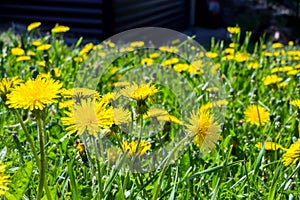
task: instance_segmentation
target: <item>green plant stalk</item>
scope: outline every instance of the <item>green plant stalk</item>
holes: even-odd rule
[[[177,151],[179,146],[191,138],[188,136],[187,136],[184,138],[179,142],[177,144],[170,153],[168,158],[167,158],[162,170],[162,171],[158,179],[157,185],[155,186],[154,190],[154,194],[152,198],[152,200],[156,200],[158,199],[157,197],[159,193],[161,184],[163,179],[164,174],[165,174],[168,167],[167,167],[170,162],[172,157],[176,151]]]
[[[19,122],[20,123],[23,130],[25,134],[26,138],[29,143],[29,146],[34,156],[35,160],[37,164],[38,169],[40,170],[40,160],[37,153],[33,140],[32,140],[28,131],[19,113],[15,110],[13,110],[13,111]]]
[[[100,158],[100,154],[99,156],[97,145],[95,140],[97,139],[93,138],[92,141],[93,139],[93,143],[95,150],[96,161],[97,169],[97,174],[99,190],[98,189],[99,193],[99,197],[100,199],[103,198],[104,194],[103,196],[102,182],[101,180],[102,178],[102,172],[100,163],[98,159]]]
[[[213,191],[213,195],[211,199],[214,200],[216,200],[218,198],[218,194],[220,189],[221,183],[223,179],[224,174],[226,174],[226,170],[228,161],[232,151],[233,145],[231,145],[228,153],[227,154],[226,158],[224,162],[223,167],[219,174],[216,186]]]
[[[142,136],[143,128],[143,114],[140,114],[140,129],[138,143],[136,150],[135,154],[136,153],[138,154],[139,152],[140,144]],[[142,187],[143,186],[143,182],[142,178],[138,172],[137,174],[137,179],[136,181],[140,183],[140,186],[147,197],[149,197],[149,196],[145,188]],[[134,176],[135,178],[136,180],[136,176]]]
[[[45,162],[44,143],[44,139],[41,128],[42,130],[41,120],[39,118],[37,119],[38,125],[39,142],[40,148],[41,159],[40,162],[40,177],[38,189],[37,200],[40,200],[42,198],[42,194],[45,182]]]
[[[44,146],[45,146],[44,142],[42,120],[38,117],[37,116],[38,128],[39,139],[40,151],[41,158],[40,161],[40,179],[39,183],[37,199],[40,200],[42,197],[43,188],[45,189],[47,197],[48,200],[51,200],[51,196],[46,180],[46,170],[47,164],[45,150]]]
[[[147,197],[148,199],[149,197],[148,193],[145,187],[143,187],[144,185],[143,178],[142,178],[140,173],[136,173],[141,186],[143,190],[143,191]]]
[[[44,118],[42,121],[43,122],[42,127],[43,127],[42,132],[44,136],[44,147],[47,143],[48,139],[45,129],[46,131],[45,120]],[[46,185],[45,183],[44,186],[46,192],[47,198],[49,200],[51,200],[52,199],[49,188],[47,182],[47,180],[45,180]],[[45,170],[46,170],[48,166],[47,167],[48,163],[48,158],[47,151],[48,150],[44,149],[45,157]],[[46,172],[45,173],[46,175]]]

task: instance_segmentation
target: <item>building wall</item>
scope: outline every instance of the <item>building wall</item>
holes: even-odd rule
[[[32,22],[40,20],[43,24],[42,29],[47,30],[52,27],[57,23],[64,25],[71,26],[71,31],[67,34],[77,37],[82,36],[87,37],[98,38],[102,40],[116,33],[133,28],[148,26],[158,26],[167,28],[180,29],[186,28],[189,24],[189,4],[190,0],[149,0],[145,1],[139,0],[1,0],[0,9],[0,17],[2,22],[13,22],[19,24],[27,25]]]

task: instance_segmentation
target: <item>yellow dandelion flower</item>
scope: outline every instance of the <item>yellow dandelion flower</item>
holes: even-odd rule
[[[220,70],[221,64],[219,63],[215,63],[217,64],[212,65],[211,70],[210,70],[212,74],[217,74],[218,70],[219,68]]]
[[[281,67],[280,70],[282,72],[288,72],[293,70],[295,69],[291,66],[283,66],[285,67]]]
[[[96,100],[94,104],[95,105],[95,109],[98,122],[100,127],[106,129],[108,129],[115,123],[112,108],[107,106],[109,105],[101,100]]]
[[[251,106],[248,106],[244,113],[245,114],[246,122],[250,122],[252,124],[258,125],[258,126],[266,124],[269,118],[269,113],[264,107],[253,105],[249,105]]]
[[[72,112],[65,111],[66,117],[61,118],[63,125],[67,126],[66,130],[70,134],[78,133],[75,135],[81,135],[86,132],[91,135],[96,136],[99,131],[100,133],[101,128],[107,129],[110,128],[113,123],[113,118],[111,109],[107,109],[107,104],[101,101],[91,101],[87,100],[80,103],[73,104]]]
[[[161,62],[161,66],[164,66],[165,67],[173,65],[179,62],[179,59],[177,58],[172,58],[165,60]]]
[[[115,43],[114,43],[110,40],[106,41],[103,42],[103,43],[111,48],[114,48],[115,47]]]
[[[40,27],[41,23],[42,22],[35,22],[31,23],[30,25],[28,25],[27,30],[29,33],[32,29],[33,30],[37,28]]]
[[[142,116],[145,118],[151,117],[149,118],[154,117],[155,117],[157,118],[162,116],[166,116],[168,113],[168,112],[162,109],[157,108],[153,108],[149,110],[148,109],[147,113],[146,113]]]
[[[127,123],[131,121],[131,113],[127,110],[125,110],[125,109],[121,107],[116,107],[118,108],[112,108],[113,118],[114,123],[117,125],[119,125],[123,123]]]
[[[203,67],[203,63],[202,60],[196,60],[192,62],[191,65],[195,66],[195,67],[200,69],[201,68]]]
[[[136,42],[131,42],[130,45],[132,47],[140,47],[144,46],[144,42],[142,41],[134,41]]]
[[[218,53],[209,51],[208,53],[207,51],[205,55],[207,55],[205,56],[212,59],[217,57],[218,55]]]
[[[159,47],[159,50],[162,52],[177,53],[179,52],[179,49],[175,46],[163,46]]]
[[[187,129],[187,131],[191,133],[193,137],[193,143],[199,147],[201,152],[207,152],[212,149],[213,149],[220,137],[220,125],[218,125],[215,121],[215,120],[214,116],[207,111],[208,112],[198,112],[196,113],[192,112],[189,121],[190,124],[186,125]]]
[[[149,97],[153,95],[159,91],[155,86],[156,85],[151,85],[151,83],[146,84],[142,84],[139,86],[135,83],[134,83],[131,85],[126,87],[120,91],[120,94],[126,97],[134,99],[138,101],[147,99]]]
[[[282,161],[285,166],[289,166],[291,164],[296,164],[300,157],[300,139],[297,140],[297,141],[290,146],[287,150],[285,154],[283,154]]]
[[[83,62],[83,58],[81,57],[74,57],[74,61],[79,63],[82,62]]]
[[[109,48],[113,48],[117,45],[110,40],[107,40],[103,42],[105,45],[111,47]]]
[[[227,54],[234,54],[235,50],[234,48],[227,48],[223,51]]]
[[[126,81],[122,81],[115,83],[114,86],[117,87],[126,87],[131,85],[131,83]]]
[[[234,48],[239,46],[239,44],[235,43],[230,43],[229,46],[230,48]]]
[[[66,117],[61,118],[63,125],[68,126],[66,129],[69,133],[70,135],[76,132],[77,132],[77,135],[81,135],[86,131],[91,135],[92,135],[96,136],[100,129],[96,114],[94,103],[94,102],[87,101],[83,101],[80,105],[76,104],[73,105],[73,112],[66,112],[64,113],[68,116]]]
[[[290,46],[294,46],[294,42],[293,41],[289,41],[288,44]]]
[[[172,43],[170,44],[174,45],[180,43],[180,39],[176,39],[170,42]]]
[[[45,51],[50,49],[51,48],[51,44],[43,44],[37,47],[37,51]]]
[[[17,62],[30,60],[32,58],[29,56],[19,56],[16,60]]]
[[[298,100],[293,100],[289,103],[292,105],[298,108],[299,110],[300,108],[300,99],[296,99]]]
[[[269,75],[265,77],[262,79],[262,80],[265,86],[273,84],[275,84],[282,81],[284,79],[280,77],[279,77],[276,75]]]
[[[274,73],[282,71],[281,70],[281,68],[280,67],[276,67],[272,69],[271,68],[271,73]]]
[[[216,100],[218,101],[209,102],[201,106],[199,110],[200,112],[200,113],[208,111],[213,108],[216,107],[226,106],[228,103],[228,101],[226,100]]]
[[[6,77],[2,79],[0,83],[0,96],[5,103],[6,99],[6,95],[15,87],[23,82],[23,80],[22,80],[17,77],[9,78]]]
[[[296,64],[298,65],[295,65],[295,69],[300,69],[300,64]]]
[[[117,74],[120,69],[119,67],[112,67],[110,71],[112,75],[113,74]]]
[[[230,54],[225,56],[221,59],[226,61],[233,60],[234,59],[234,55],[232,55]]]
[[[45,67],[46,65],[45,61],[36,61],[36,64],[40,66]]]
[[[242,62],[246,61],[249,57],[249,53],[245,52],[237,52],[234,58],[237,62]]]
[[[159,56],[161,55],[157,52],[153,52],[155,53],[152,53],[148,56],[153,59],[160,57]]]
[[[262,51],[262,55],[266,57],[272,57],[273,55],[273,53],[272,52],[268,52],[264,51],[263,53]]]
[[[280,83],[277,85],[279,89],[280,88],[284,88],[288,86],[288,83],[287,82],[283,82],[281,83]]]
[[[191,74],[195,75],[199,75],[199,74],[203,73],[203,62],[200,60],[196,60],[192,62],[189,66],[188,72]]]
[[[141,64],[144,65],[150,66],[153,65],[154,61],[152,58],[144,58],[141,60]]]
[[[281,43],[273,43],[272,46],[273,49],[282,48],[285,46]]]
[[[218,92],[219,90],[219,88],[217,87],[210,87],[206,88],[206,91],[213,92]]]
[[[58,98],[61,91],[62,85],[60,82],[50,78],[43,78],[39,76],[34,80],[28,80],[27,82],[20,84],[17,88],[13,89],[11,93],[7,95],[7,100],[6,104],[11,108],[18,108],[34,110],[35,109],[43,110],[48,104],[52,103],[56,103]]]
[[[106,55],[106,53],[104,52],[99,52],[96,54],[100,57],[105,57]]]
[[[54,33],[64,33],[70,30],[71,29],[67,26],[60,25],[58,26],[57,26],[51,29],[51,32]]]
[[[32,45],[35,46],[39,46],[43,43],[39,40],[34,40],[33,42],[32,40]]]
[[[173,122],[177,124],[181,124],[182,123],[181,120],[180,120],[174,116],[171,115],[166,111],[162,109],[156,108],[154,108],[149,110],[142,116],[145,118],[156,118],[161,121]]]
[[[103,45],[98,44],[94,46],[93,49],[95,50],[99,50],[103,49]]]
[[[93,43],[89,43],[87,44],[80,50],[79,55],[81,56],[87,54],[92,50],[94,46]]]
[[[36,54],[36,53],[32,51],[28,51],[27,54],[30,56],[35,56]]]
[[[128,151],[128,155],[131,156],[136,154],[140,156],[144,154],[149,150],[151,149],[151,144],[148,142],[144,140],[139,141],[141,142],[135,141],[133,141],[129,143],[128,141],[124,141],[121,145],[123,151]]]
[[[205,52],[201,52],[198,54],[200,58],[203,58],[205,54],[203,53]]]
[[[9,188],[5,185],[10,182],[9,177],[10,179],[10,175],[8,175],[4,174],[6,166],[6,165],[0,165],[0,196],[4,195],[7,190],[9,190]],[[1,160],[0,163],[1,164]]]
[[[280,52],[279,51],[275,51],[274,53],[273,51],[273,56],[275,57],[279,57],[280,56]],[[284,64],[286,62],[282,60],[281,59],[281,64]]]
[[[210,110],[213,106],[212,102],[209,102],[205,104],[200,107],[200,112],[202,113]]]
[[[180,63],[175,65],[173,66],[175,67],[173,67],[175,71],[179,72],[186,71],[188,70],[190,66],[188,64],[184,63]]]
[[[168,122],[172,122],[178,124],[182,124],[182,121],[176,117],[172,115],[168,114],[165,118],[164,120]]]
[[[125,47],[120,49],[120,52],[130,52],[136,50],[132,47],[130,45],[129,47]]]
[[[63,101],[60,101],[59,104],[59,109],[61,109],[66,108],[71,109],[74,103],[74,101],[72,100],[67,100]]]
[[[250,62],[252,63],[248,63],[247,67],[250,69],[256,69],[262,66],[257,62]]]
[[[190,49],[193,51],[198,50],[200,49],[194,46],[191,46]]]
[[[11,53],[12,55],[21,56],[25,54],[25,52],[22,48],[18,47],[14,48],[11,49]]]
[[[85,100],[89,99],[92,100],[96,99],[100,99],[100,94],[95,90],[90,89],[86,88],[73,88],[68,90],[64,89],[61,94],[67,98],[73,98],[78,104],[81,100]]]
[[[277,149],[288,150],[282,146],[281,145],[274,142],[267,141],[265,145],[265,150],[279,150]],[[261,149],[263,145],[261,142],[259,142],[254,146]]]
[[[288,72],[287,75],[297,75],[299,72],[299,70],[292,70]]]
[[[200,69],[198,68],[194,65],[189,65],[189,67],[188,72],[193,75],[201,75],[199,74],[203,73],[203,69]]]
[[[227,27],[227,31],[232,34],[236,34],[240,33],[240,27],[236,26],[237,27]]]
[[[107,102],[105,103],[109,103],[113,100],[115,100],[121,95],[119,93],[115,92],[111,92],[104,94],[102,97],[102,101]]]

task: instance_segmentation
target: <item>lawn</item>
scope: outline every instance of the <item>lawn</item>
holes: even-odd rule
[[[64,34],[73,28],[59,25],[45,33],[40,32],[41,22],[29,24],[27,33],[19,34],[9,31],[1,33],[0,42],[0,122],[0,198],[9,200],[28,199],[87,199],[271,199],[300,199],[299,181],[300,153],[299,125],[300,107],[300,47],[291,40],[288,44],[274,43],[262,39],[254,44],[250,43],[251,33],[247,31],[245,39],[241,40],[241,28],[228,26],[231,42],[213,41],[210,49],[206,50],[191,38],[168,29],[138,29],[112,37],[99,44],[83,43],[82,37],[73,45],[65,43]],[[134,35],[143,30],[144,34]]]

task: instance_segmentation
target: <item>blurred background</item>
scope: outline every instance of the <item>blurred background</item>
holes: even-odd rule
[[[300,38],[299,5],[300,0],[149,0],[145,1],[139,0],[1,0],[0,7],[0,22],[1,32],[10,28],[17,32],[21,32],[26,31],[27,25],[34,21],[38,21],[42,22],[41,30],[45,32],[49,31],[56,23],[68,26],[72,29],[64,36],[71,42],[76,40],[81,36],[87,41],[101,41],[115,34],[129,29],[148,26],[153,26],[169,28],[180,31],[189,35],[196,35],[196,39],[205,46],[209,45],[211,37],[225,40],[229,37],[225,27],[229,26],[234,26],[238,24],[243,31],[253,31],[253,41],[257,40],[264,32],[268,38],[274,41],[286,43],[290,40],[297,40]]]

